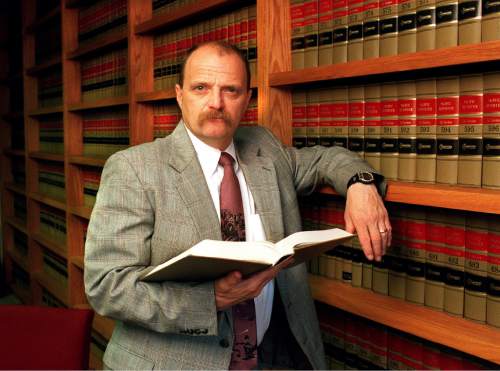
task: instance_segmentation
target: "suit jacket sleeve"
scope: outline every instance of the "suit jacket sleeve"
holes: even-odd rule
[[[189,284],[168,282],[156,283],[146,283],[139,280],[139,276],[150,264],[151,251],[150,247],[155,219],[155,214],[150,193],[141,182],[132,166],[124,155],[117,153],[108,160],[102,174],[102,178],[95,206],[90,220],[85,248],[85,272],[84,277],[86,293],[90,304],[100,314],[126,322],[131,322],[155,331],[183,334],[194,334],[213,335],[217,333],[217,319],[213,283]]]

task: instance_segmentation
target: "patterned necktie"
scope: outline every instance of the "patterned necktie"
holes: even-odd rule
[[[219,163],[224,168],[224,173],[220,188],[220,205],[222,238],[226,241],[245,241],[245,223],[241,193],[238,180],[234,170],[232,156],[222,151]],[[254,369],[257,365],[257,348],[256,321],[254,299],[232,306],[234,337],[234,344],[229,369]]]

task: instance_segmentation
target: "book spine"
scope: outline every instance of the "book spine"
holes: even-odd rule
[[[406,300],[420,304],[424,304],[425,296],[425,253],[426,215],[425,209],[421,208],[413,208],[406,211],[406,240],[407,254],[408,258],[407,263]]]
[[[333,3],[333,63],[343,63],[347,62],[347,58],[348,52],[347,53],[348,37],[348,9],[347,0],[334,0]]]
[[[304,5],[304,45],[305,49],[304,54],[304,67],[318,67],[318,0],[313,0],[311,1],[306,1]]]
[[[414,52],[417,50],[416,34],[417,30],[416,18],[417,6],[417,0],[399,0],[398,7],[398,54],[402,54]]]
[[[365,138],[364,145],[364,154],[365,159],[375,170],[380,171],[381,167],[380,151],[381,121],[380,117],[381,115],[381,89],[380,84],[365,85],[364,128],[364,134]]]
[[[333,143],[335,146],[339,146],[347,148],[348,142],[348,115],[349,108],[348,99],[348,92],[347,87],[340,87],[332,89],[333,102]]]
[[[370,362],[376,367],[371,367],[371,369],[387,369],[388,342],[388,331],[386,327],[375,323],[373,323],[369,330],[369,337],[371,352],[371,357]]]
[[[390,211],[391,217],[391,224],[393,227],[393,241],[391,247],[387,252],[386,257],[389,271],[388,292],[389,296],[405,299],[406,295],[406,273],[407,257],[406,234],[406,222],[404,216],[404,212],[403,208],[397,205],[391,205]]]
[[[496,72],[494,73],[488,73],[484,75],[484,99],[483,128],[483,150],[482,173],[482,187],[500,189],[500,73]]]
[[[256,14],[257,10],[255,5],[248,7],[248,15],[249,19],[248,22],[248,55],[247,55],[250,67],[251,75],[256,78],[257,76],[257,23]],[[225,39],[224,31],[220,39]],[[227,33],[227,27],[226,29],[226,35]]]
[[[378,0],[366,0],[364,4],[363,37],[363,59],[378,58],[380,54],[379,49],[380,36],[379,19],[380,14],[379,13],[380,8]]]
[[[364,86],[350,86],[348,89],[348,98],[349,102],[348,109],[348,149],[356,153],[362,158],[364,157]]]
[[[416,121],[416,86],[415,81],[399,82],[397,86],[398,96],[398,151],[399,155],[398,162],[398,179],[404,181],[410,181],[414,182],[416,179],[416,160],[417,156],[416,147],[416,136],[417,132]]]
[[[482,42],[500,39],[500,28],[498,27],[498,23],[500,20],[500,5],[497,1],[493,0],[482,0],[482,7],[481,30],[481,40]]]
[[[481,42],[481,0],[458,0],[458,45],[471,44],[476,44]]]
[[[291,24],[291,37],[292,69],[296,70],[304,68],[304,53],[305,49],[304,34],[304,4],[305,0],[290,0]]]
[[[329,65],[333,63],[333,0],[318,0],[318,65]]]
[[[458,175],[457,182],[459,185],[476,186],[481,186],[482,157],[483,143],[482,137],[483,133],[483,77],[480,73],[475,75],[461,75],[460,80],[459,117],[459,142]]]
[[[326,147],[329,147],[333,145],[333,97],[332,90],[328,88],[324,88],[319,90],[319,144]]]
[[[488,240],[488,224],[487,220],[484,216],[477,214],[468,214],[466,222],[465,259],[465,284],[464,307],[464,317],[473,320],[484,323],[486,319],[487,276]]]
[[[306,146],[306,130],[307,116],[306,112],[307,106],[307,95],[306,91],[302,90],[294,90],[292,96],[292,142],[293,146],[297,148],[301,148]]]
[[[489,219],[488,224],[488,278],[486,322],[490,325],[500,327],[500,219],[497,215]]]
[[[458,0],[436,0],[436,37],[435,46],[437,49],[455,46],[458,44]]]
[[[310,147],[320,144],[319,143],[319,91],[316,89],[311,89],[307,91],[306,99],[307,103],[306,114],[307,118],[306,131],[306,138],[307,136],[306,145]]]
[[[350,61],[363,60],[363,28],[364,8],[364,4],[363,0],[348,0],[348,33],[347,60]]]
[[[394,83],[384,83],[381,87],[381,138],[380,142],[381,160],[381,170],[387,180],[396,180],[398,176],[398,128],[397,85]]]
[[[423,182],[434,183],[436,178],[436,155],[437,151],[436,128],[436,113],[437,109],[436,86],[436,79],[429,79],[427,80],[418,80],[416,83],[416,93],[417,97],[416,106],[417,117],[416,124],[416,149],[417,153],[416,164],[416,182]]]
[[[380,20],[379,24],[380,30],[380,38],[379,49],[380,56],[387,56],[396,55],[398,52],[398,42],[397,38],[398,34],[398,0],[380,0]]]
[[[435,49],[436,27],[436,0],[417,0],[417,13],[416,22],[417,26],[416,47],[417,51],[431,50]]]
[[[458,162],[459,142],[458,138],[459,92],[459,77],[446,77],[437,79],[437,118],[436,125],[437,147],[436,170],[436,183],[457,184],[458,172]]]

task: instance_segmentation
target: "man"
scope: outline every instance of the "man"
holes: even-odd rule
[[[117,153],[107,161],[88,231],[85,258],[85,286],[89,301],[98,313],[117,319],[116,327],[105,354],[104,363],[109,368],[214,369],[268,367],[325,368],[323,349],[304,264],[285,269],[289,261],[247,278],[235,271],[213,282],[178,283],[174,282],[146,283],[138,279],[143,272],[175,256],[203,239],[265,239],[277,241],[301,228],[296,195],[312,192],[319,183],[331,184],[339,193],[347,195],[346,214],[347,229],[358,232],[366,257],[379,260],[390,243],[390,225],[385,208],[370,177],[375,172],[358,157],[341,148],[308,148],[300,150],[283,147],[279,141],[263,128],[236,129],[251,97],[248,65],[237,49],[223,43],[209,42],[188,53],[176,91],[183,119],[171,136]]]

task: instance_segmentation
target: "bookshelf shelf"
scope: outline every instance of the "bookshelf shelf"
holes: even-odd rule
[[[23,150],[18,149],[6,148],[3,152],[5,155],[13,157],[25,157],[25,151]]]
[[[68,211],[72,214],[88,220],[90,219],[92,208],[84,206],[73,206],[68,208]]]
[[[33,273],[33,277],[40,285],[46,289],[59,300],[65,305],[69,307],[70,306],[68,298],[68,294],[67,289],[64,285],[60,284],[49,277],[41,271]]]
[[[29,193],[29,197],[39,202],[53,207],[64,211],[66,210],[66,205],[64,200],[58,200],[41,194],[36,192],[31,192],[33,193]]]
[[[13,261],[26,271],[29,272],[29,265],[27,262],[27,258],[18,253],[12,248],[6,248],[7,252]]]
[[[66,258],[67,258],[67,252],[66,246],[64,242],[56,241],[48,237],[47,237],[40,233],[32,233],[31,237],[37,242],[56,254],[61,257]]]
[[[97,108],[113,107],[123,105],[127,105],[129,101],[128,96],[123,96],[121,97],[117,97],[105,98],[94,101],[88,102],[82,102],[68,105],[68,110],[71,112],[75,112],[94,109]]]
[[[414,71],[486,62],[494,62],[500,60],[500,41],[491,41],[479,44],[467,45],[419,52],[387,57],[383,57],[346,63],[302,69],[303,70],[272,73],[269,76],[270,87],[289,87],[295,85],[343,79],[385,74]]]
[[[48,115],[52,114],[61,113],[63,112],[63,107],[61,106],[57,106],[53,107],[45,107],[36,109],[29,112],[28,115],[34,117]]]
[[[460,210],[496,214],[500,214],[500,190],[446,185],[411,183],[388,181],[388,191],[385,199],[386,201],[425,206],[436,207]],[[330,187],[323,187],[318,191],[323,194],[329,194],[333,195],[338,194]]]
[[[60,6],[56,6],[56,7],[43,16],[38,19],[37,19],[32,23],[26,27],[26,32],[29,33],[33,33],[35,32],[44,26],[55,18],[61,15],[61,11]]]
[[[95,53],[113,46],[119,45],[126,42],[128,38],[127,30],[123,30],[112,34],[106,35],[91,43],[87,45],[81,46],[76,49],[66,53],[66,59],[78,59]]]
[[[102,335],[105,339],[109,340],[110,339],[113,332],[115,326],[115,322],[111,319],[106,317],[100,316],[99,314],[95,313],[94,315],[94,319],[93,326],[98,333]]]
[[[36,76],[41,73],[56,66],[61,65],[62,61],[61,62],[61,57],[62,56],[58,55],[45,62],[27,69],[26,73],[31,76]]]
[[[136,101],[142,103],[147,103],[165,100],[174,100],[176,97],[175,88],[170,88],[172,89],[151,92],[137,93],[136,96]]]
[[[10,182],[4,184],[4,187],[9,190],[20,195],[26,196],[26,192],[25,188],[19,185],[12,182]]]
[[[23,113],[19,112],[9,112],[2,115],[2,119],[3,119],[8,122],[13,123],[17,123],[23,120],[24,117]]]
[[[451,316],[445,313],[390,297],[377,294],[365,289],[355,288],[347,284],[322,277],[311,275],[309,281],[314,299],[388,326],[420,337],[438,343],[457,349],[463,352],[477,356],[496,363],[500,363],[500,345],[498,341],[500,334],[500,330],[492,327],[461,318]]]
[[[89,166],[98,167],[102,167],[104,166],[107,159],[107,158],[88,157],[86,156],[69,156],[68,161],[72,164]]]
[[[5,216],[4,219],[6,222],[14,228],[21,232],[25,234],[27,234],[27,230],[26,225],[24,222],[19,219],[15,217]]]
[[[83,271],[84,267],[84,260],[83,256],[74,256],[70,258],[71,263]]]
[[[29,157],[35,159],[52,161],[59,162],[64,162],[64,155],[37,151],[35,151],[29,153]]]
[[[210,13],[223,8],[226,10],[230,6],[237,4],[240,6],[252,2],[244,0],[200,0],[198,2],[184,6],[178,9],[156,16],[149,20],[139,24],[135,28],[135,34],[150,34],[160,29],[164,29],[178,24],[187,19],[193,20],[194,17],[198,18],[209,15]]]

